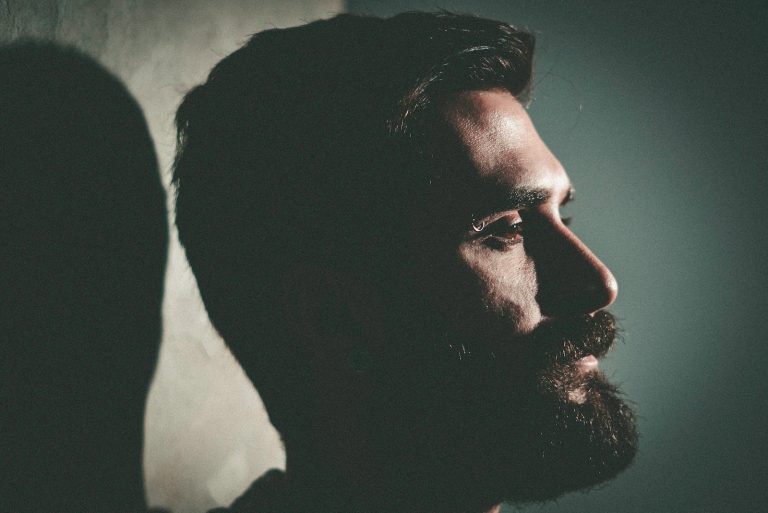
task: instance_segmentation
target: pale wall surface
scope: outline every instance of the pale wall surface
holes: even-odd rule
[[[278,437],[267,418],[258,395],[208,321],[197,292],[195,282],[173,232],[170,246],[164,305],[164,334],[157,374],[149,396],[146,425],[145,470],[150,504],[169,507],[179,513],[192,513],[227,504],[268,468],[284,466],[284,454]],[[0,0],[0,41],[25,36],[53,39],[75,45],[94,57],[122,79],[142,107],[155,142],[165,184],[170,180],[169,168],[175,146],[173,116],[183,93],[204,79],[213,65],[248,39],[249,35],[268,28],[290,26],[339,13],[343,7],[341,0],[297,1],[283,0],[261,1],[233,0],[216,1],[48,0],[28,1]]]
[[[765,483],[768,478],[768,409],[766,332],[768,235],[763,212],[768,190],[768,145],[766,139],[768,68],[765,29],[768,25],[768,4],[762,1],[642,2],[631,0],[367,0],[299,2],[195,1],[181,2],[103,1],[0,1],[0,35],[35,34],[77,43],[120,75],[145,109],[165,170],[173,150],[172,115],[182,92],[201,80],[209,68],[253,32],[272,26],[288,26],[343,10],[387,15],[401,10],[445,8],[476,13],[532,27],[539,36],[536,100],[531,112],[544,137],[569,170],[579,195],[568,213],[575,216],[574,229],[615,272],[623,290],[614,310],[623,320],[627,340],[604,365],[637,403],[641,418],[641,453],[635,466],[612,483],[588,494],[571,494],[555,504],[525,508],[531,512],[656,513],[709,513],[758,511],[768,500]],[[185,512],[199,511],[215,503],[226,503],[264,469],[284,461],[276,435],[269,428],[257,396],[210,327],[196,295],[194,281],[177,246],[172,246],[166,292],[165,335],[159,372],[148,403],[147,469],[151,501]]]

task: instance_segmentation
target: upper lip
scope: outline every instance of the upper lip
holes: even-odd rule
[[[606,355],[616,342],[616,326],[614,317],[607,312],[601,311],[592,316],[561,321],[553,321],[538,328],[534,334],[530,350],[538,354],[550,363],[569,364],[573,363],[584,357],[591,355],[599,359]]]

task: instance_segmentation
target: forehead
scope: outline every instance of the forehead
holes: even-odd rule
[[[571,184],[561,164],[540,138],[525,109],[509,92],[498,90],[485,91],[468,91],[449,96],[439,106],[439,121],[433,142],[433,151],[438,160],[451,167],[460,166],[459,177],[482,186],[505,189],[526,188],[542,189],[551,193],[553,197],[566,194]]]

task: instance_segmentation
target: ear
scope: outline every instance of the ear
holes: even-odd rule
[[[281,299],[281,324],[291,330],[291,336],[301,345],[303,350],[317,368],[325,370],[342,371],[355,370],[356,360],[360,360],[360,354],[368,351],[372,353],[380,346],[383,331],[380,294],[366,280],[325,266],[312,264],[299,264],[285,274]]]
[[[290,334],[309,365],[307,383],[312,383],[306,390],[308,407],[314,422],[311,442],[323,445],[340,467],[346,469],[350,479],[361,474],[360,465],[373,459],[360,415],[367,410],[362,405],[370,402],[374,383],[370,372],[382,347],[384,326],[381,293],[366,280],[350,273],[315,264],[303,264],[290,269],[283,280],[281,315],[280,324],[291,330]]]

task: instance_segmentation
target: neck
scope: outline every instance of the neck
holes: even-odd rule
[[[356,476],[344,465],[340,464],[339,458],[335,455],[313,450],[299,450],[286,447],[286,477],[287,491],[290,496],[289,500],[296,511],[304,511],[310,506],[309,510],[348,513],[371,510],[365,503],[370,504],[370,500],[364,500],[365,495],[356,485]]]
[[[447,505],[428,490],[429,485],[418,491],[413,488],[414,476],[403,467],[392,472],[386,472],[387,466],[380,461],[369,460],[359,464],[350,464],[340,458],[338,453],[331,454],[321,449],[298,451],[287,446],[286,472],[287,492],[290,496],[291,511],[308,511],[343,513],[358,513],[362,511],[374,511],[378,513],[500,513],[500,505],[477,509],[458,509],[452,505]],[[417,480],[428,482],[428,478]]]

